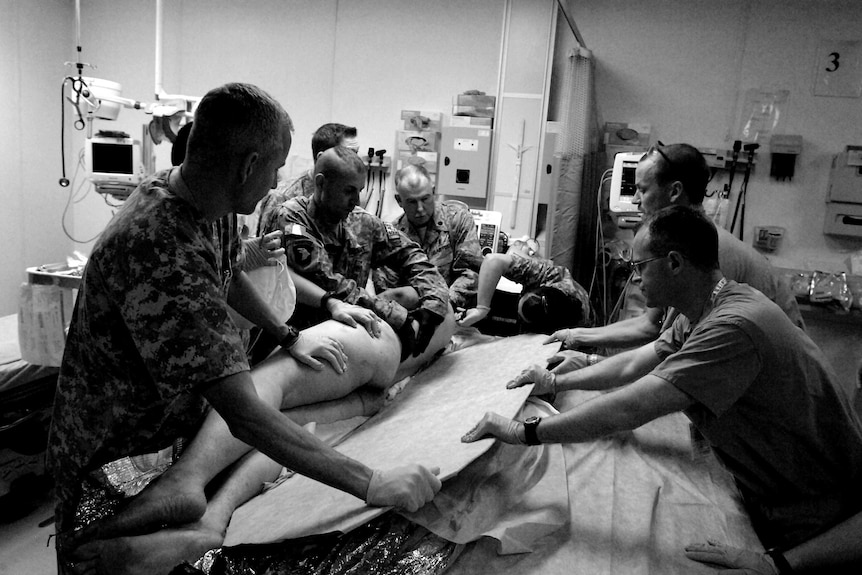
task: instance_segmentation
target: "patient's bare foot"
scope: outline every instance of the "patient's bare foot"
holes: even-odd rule
[[[96,540],[81,546],[71,556],[82,572],[107,573],[114,575],[151,575],[168,574],[175,567],[185,561],[194,562],[207,551],[221,546],[224,540],[224,531],[213,526],[207,526],[202,520],[193,524],[177,528],[166,529],[145,535]]]
[[[146,488],[115,515],[98,520],[72,535],[72,547],[97,539],[110,539],[123,536],[148,534],[163,528],[193,523],[202,517],[207,507],[207,500],[204,492],[185,483],[172,479],[170,472],[165,473]]]

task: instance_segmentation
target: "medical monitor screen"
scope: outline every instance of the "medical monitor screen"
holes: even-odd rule
[[[144,170],[141,160],[141,146],[139,142],[127,137],[119,137],[98,135],[86,141],[85,150],[85,163],[89,179],[96,185],[135,186],[142,180]]]
[[[621,180],[620,195],[621,199],[627,200],[630,202],[634,197],[636,192],[635,177],[637,162],[624,162],[623,164]]]
[[[106,174],[134,174],[133,151],[133,146],[130,144],[123,144],[101,143],[93,142],[92,147],[92,172]]]
[[[637,191],[636,184],[636,169],[643,152],[619,153],[615,156],[612,173],[609,200],[610,211],[618,213],[639,213],[639,207],[633,203]]]

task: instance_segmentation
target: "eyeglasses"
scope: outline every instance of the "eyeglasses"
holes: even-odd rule
[[[634,272],[638,276],[642,276],[642,266],[650,262],[668,257],[669,254],[663,254],[665,255],[656,256],[635,261],[629,260],[628,262],[631,266]]]
[[[661,141],[657,141],[655,145],[649,148],[645,155],[649,155],[654,152],[659,154],[667,163],[670,168],[674,168],[674,163],[667,155],[662,149],[664,145]]]

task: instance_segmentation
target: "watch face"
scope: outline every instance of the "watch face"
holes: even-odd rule
[[[540,418],[536,416],[531,416],[525,420],[525,423],[529,424],[533,424],[537,423],[541,419]]]

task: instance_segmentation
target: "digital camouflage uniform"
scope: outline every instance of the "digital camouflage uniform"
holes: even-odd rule
[[[407,311],[395,302],[370,295],[365,289],[373,268],[384,266],[401,270],[401,275],[420,295],[420,306],[444,318],[449,311],[447,286],[438,271],[418,245],[388,223],[358,207],[332,229],[323,228],[315,218],[315,205],[312,197],[298,197],[279,206],[275,213],[274,226],[264,232],[280,229],[286,230],[283,240],[289,267],[330,293],[335,298],[371,309],[397,330],[405,322]],[[315,309],[298,305],[294,317],[298,325],[306,325],[326,319]]]
[[[239,331],[228,317],[227,288],[239,261],[239,242],[234,219],[222,218],[213,224],[168,188],[169,170],[150,177],[132,194],[101,235],[85,268],[67,341],[57,387],[48,454],[56,482],[58,532],[65,532],[73,526],[83,478],[104,464],[128,456],[158,451],[179,438],[194,436],[208,409],[200,390],[214,380],[249,369]],[[181,179],[172,181],[173,186],[185,186]]]
[[[595,318],[588,294],[584,288],[575,282],[567,267],[554,265],[551,260],[524,257],[513,252],[513,263],[509,270],[504,274],[506,278],[523,285],[523,291],[543,287],[552,287],[558,289],[579,302],[583,311],[583,317],[579,326],[584,327],[594,326]]]
[[[287,200],[297,197],[310,197],[314,194],[315,186],[313,173],[310,169],[294,180],[283,180],[278,182],[276,188],[270,190],[261,202],[258,229],[258,237],[276,229],[275,220],[277,208]]]
[[[413,241],[417,242],[441,274],[449,287],[449,299],[454,308],[469,308],[475,306],[478,286],[478,274],[483,258],[478,238],[474,219],[467,205],[457,200],[447,200],[437,202],[433,216],[426,228],[424,240],[403,213],[391,223]],[[390,288],[398,287],[405,284],[392,268],[385,267],[374,270],[374,285],[378,292]]]

